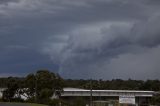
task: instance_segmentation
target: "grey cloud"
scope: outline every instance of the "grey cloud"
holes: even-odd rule
[[[10,2],[18,2],[20,0],[1,0],[0,3],[1,4],[6,4]]]
[[[155,50],[159,45],[160,38],[159,37],[159,9],[158,1],[144,0],[137,1],[125,0],[73,0],[23,0],[4,0],[0,2],[0,50],[4,52],[0,53],[1,63],[7,63],[14,67],[15,72],[20,73],[19,69],[16,69],[16,64],[21,62],[25,65],[19,66],[20,70],[27,67],[31,66],[31,70],[42,67],[48,67],[54,70],[54,67],[63,76],[66,78],[87,78],[91,77],[104,78],[104,79],[116,77],[127,78],[122,75],[128,71],[128,76],[137,78],[129,70],[135,65],[131,65],[123,71],[122,67],[120,72],[116,67],[120,67],[118,64],[121,60],[123,68],[126,64],[133,64],[128,60],[130,59],[142,57],[139,61],[145,60],[145,58],[154,55],[151,51],[159,52]],[[145,63],[141,62],[140,68],[136,68],[137,71],[142,70],[141,72],[156,73],[159,67],[153,71],[151,71],[145,68]],[[9,73],[10,67],[9,69],[5,64],[3,69]],[[145,52],[149,52],[146,56],[142,56]],[[24,70],[21,73],[30,71]],[[153,68],[153,64],[150,64],[151,68]],[[154,78],[153,74],[150,78]],[[35,60],[32,63],[32,58]],[[123,74],[116,74],[116,72]],[[33,65],[35,62],[37,65]],[[13,61],[15,64],[12,65]]]
[[[138,23],[137,25],[133,25],[131,24],[130,28],[122,27],[122,25],[116,26],[117,27],[112,27],[105,31],[106,33],[101,34],[102,32],[97,33],[98,31],[97,29],[95,32],[93,26],[91,26],[91,30],[86,31],[87,28],[84,28],[84,32],[83,30],[78,31],[80,32],[75,31],[79,34],[77,35],[73,34],[72,37],[75,37],[75,39],[71,39],[71,42],[74,42],[69,45],[69,49],[70,51],[67,56],[66,54],[65,54],[67,58],[65,58],[66,60],[62,62],[62,69],[60,70],[66,70],[61,72],[64,76],[71,76],[67,74],[73,74],[73,76],[77,74],[79,72],[81,72],[82,76],[87,77],[89,75],[95,78],[99,77],[106,78],[104,77],[110,78],[110,76],[112,76],[111,78],[115,77],[127,79],[128,77],[133,78],[143,79],[152,78],[158,78],[158,76],[155,76],[159,69],[159,67],[158,66],[155,70],[154,68],[155,64],[154,60],[160,61],[158,57],[157,59],[150,57],[154,54],[148,53],[146,57],[145,52],[146,54],[146,51],[153,50],[152,48],[156,48],[160,44],[159,33],[159,26],[158,17],[149,19],[150,20],[143,22],[145,23]],[[136,54],[137,58],[138,59],[133,62],[136,62],[141,65],[137,66],[131,63],[132,60],[124,61],[120,61],[125,64],[123,64],[122,69],[120,67],[113,63],[112,67],[108,69],[109,65],[112,60],[119,60],[119,55],[120,56],[127,53]],[[145,55],[140,60],[138,58],[141,53]],[[142,78],[141,76],[145,73],[147,75]],[[148,60],[152,61],[148,63],[144,62]],[[120,71],[117,73],[119,74],[113,73],[118,71],[118,67]],[[128,73],[127,77],[124,76],[128,71]],[[131,57],[127,57],[128,59],[133,58]],[[133,67],[137,68],[134,71]],[[159,50],[158,48],[156,52],[160,51]],[[133,75],[132,72],[136,72]],[[74,70],[75,71],[70,71],[70,70]],[[136,34],[134,33],[132,32],[136,32]],[[126,63],[126,67],[125,69],[125,65]],[[83,72],[80,70],[84,70]],[[105,77],[102,75],[106,75]],[[131,64],[131,66],[128,65]],[[154,71],[152,69],[153,67]],[[141,63],[138,62],[140,61]],[[147,66],[146,68],[144,67]],[[123,70],[124,67],[124,71]]]
[[[159,34],[160,36],[160,30],[159,32],[160,28],[160,20],[159,22],[160,15],[157,15],[157,14],[153,16],[149,19],[148,20],[148,21],[142,23],[137,25],[135,25],[135,29],[133,31],[135,38],[134,36],[134,40],[140,44],[144,45],[145,46],[152,46],[150,47],[154,46],[152,47],[159,45],[160,38]]]
[[[112,60],[108,65],[107,69],[113,72],[114,73],[110,74],[116,78],[119,77],[119,78],[122,77],[126,79],[129,77],[133,79],[159,79],[159,76],[156,76],[160,73],[159,70],[160,68],[158,64],[160,60],[159,55],[158,57],[160,49],[159,46],[157,47],[153,48],[146,51],[142,53],[136,54],[123,54],[119,56],[119,58],[112,59]]]

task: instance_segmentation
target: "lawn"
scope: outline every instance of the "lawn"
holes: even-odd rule
[[[0,106],[48,106],[46,105],[39,104],[29,103],[12,103],[0,102]]]

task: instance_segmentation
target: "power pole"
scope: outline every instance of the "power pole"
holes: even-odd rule
[[[90,106],[93,106],[92,101],[92,78],[90,81]]]
[[[35,74],[35,103],[37,103],[37,76]]]

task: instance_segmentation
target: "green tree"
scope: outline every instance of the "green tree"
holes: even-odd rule
[[[56,74],[56,76],[53,87],[55,95],[59,97],[60,97],[62,92],[63,92],[64,82],[64,81],[60,76],[59,74]]]
[[[42,103],[46,103],[46,99],[52,98],[51,97],[55,91],[54,86],[55,81],[56,77],[54,73],[50,72],[47,70],[41,70],[37,71],[37,72],[35,76],[36,84],[35,82],[36,90],[35,88],[36,92],[36,98],[37,102]]]
[[[26,96],[30,101],[32,98],[32,102],[33,101],[35,94],[35,81],[36,83],[35,75],[34,74],[30,74],[26,76],[28,77],[25,78],[25,89],[23,89],[24,94],[28,95]]]
[[[8,80],[7,87],[7,89],[3,91],[3,97],[2,97],[4,101],[12,101],[13,100],[15,95],[17,95],[15,94],[19,92],[18,91],[19,87],[17,79],[12,77],[10,77],[6,80]]]
[[[46,103],[44,104],[48,103],[47,104],[50,102],[51,98],[50,98],[53,94],[53,90],[46,88],[44,89],[42,89],[39,93],[39,100],[41,100],[41,103]]]

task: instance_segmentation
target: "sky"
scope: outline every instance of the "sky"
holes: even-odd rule
[[[25,76],[26,74],[35,72],[41,69],[47,69],[53,72],[58,73],[64,78],[77,79],[130,79],[144,80],[149,79],[160,79],[160,5],[160,0],[0,0],[0,77],[15,76]]]

